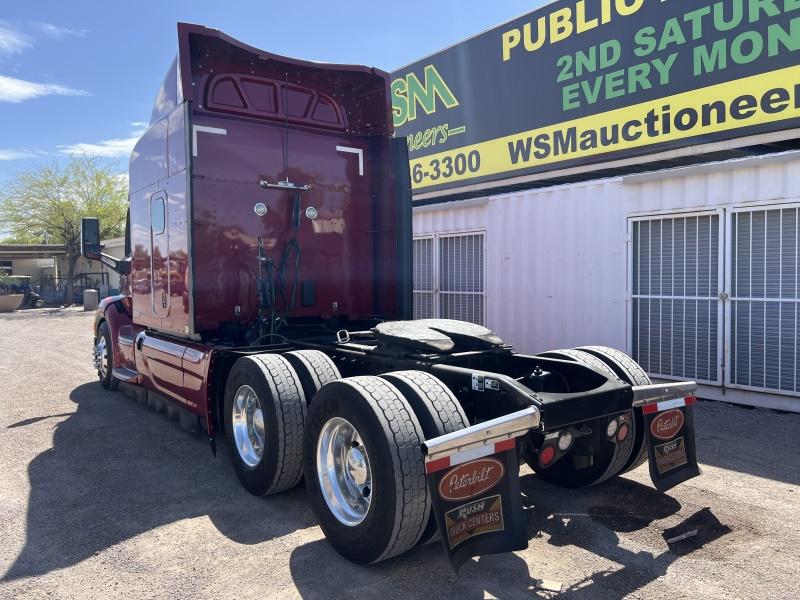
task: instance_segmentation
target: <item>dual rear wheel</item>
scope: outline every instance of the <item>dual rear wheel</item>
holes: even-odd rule
[[[305,430],[304,466],[307,490],[313,510],[330,543],[346,558],[361,564],[374,563],[400,554],[419,544],[427,543],[435,538],[437,530],[432,511],[420,445],[423,441],[468,426],[469,422],[460,405],[447,387],[433,375],[418,371],[403,371],[377,376],[350,377],[327,385],[316,395],[310,408]]]
[[[302,456],[303,429],[305,424],[308,402],[323,385],[340,378],[338,368],[327,355],[314,349],[277,354],[256,354],[240,358],[233,366],[227,380],[225,393],[224,424],[234,471],[245,489],[257,496],[281,492],[295,487],[303,477]]]
[[[638,467],[647,459],[647,442],[645,434],[644,417],[640,407],[629,410],[630,432],[622,442],[609,441],[604,435],[605,427],[603,423],[598,423],[597,427],[603,424],[602,430],[595,433],[594,448],[591,465],[576,466],[569,455],[547,468],[537,468],[536,464],[531,465],[544,480],[565,487],[575,488],[591,486]],[[578,348],[557,350],[542,353],[538,356],[579,362],[600,372],[607,377],[619,380],[632,385],[646,385],[652,383],[644,370],[631,358],[619,350],[602,346],[587,346]]]
[[[311,506],[329,542],[345,557],[363,565],[394,557],[420,543],[431,541],[436,534],[420,445],[423,441],[470,425],[456,398],[439,380],[426,372],[408,371],[341,379],[334,363],[320,351],[299,351],[281,355],[267,354],[244,357],[236,362],[228,379],[225,402],[225,422],[234,469],[245,489],[260,496],[293,488],[304,475]]]

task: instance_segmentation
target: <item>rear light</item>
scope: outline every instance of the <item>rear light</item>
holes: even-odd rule
[[[540,465],[545,466],[552,462],[556,454],[555,447],[551,445],[547,445],[542,448],[539,452],[539,459],[538,461]]]
[[[617,433],[618,425],[619,425],[617,419],[612,419],[607,426],[606,433],[609,438],[611,438]]]
[[[617,434],[617,438],[618,442],[623,442],[626,438],[629,432],[629,428],[627,424],[622,424],[618,429]]]
[[[573,436],[570,431],[565,431],[561,433],[558,439],[558,449],[563,452],[565,452],[569,449],[572,444],[573,440]]]

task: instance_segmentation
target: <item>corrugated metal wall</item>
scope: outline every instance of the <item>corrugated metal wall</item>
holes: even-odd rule
[[[486,263],[485,270],[487,325],[521,351],[533,353],[549,349],[599,343],[631,351],[629,298],[632,284],[628,279],[631,256],[628,249],[632,217],[721,208],[730,210],[735,207],[788,202],[800,198],[800,158],[785,161],[751,160],[721,164],[711,169],[706,165],[677,171],[586,182],[417,208],[414,214],[414,233],[419,236],[447,232],[485,232]]]

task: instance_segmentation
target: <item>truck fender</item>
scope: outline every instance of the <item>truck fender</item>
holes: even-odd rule
[[[101,323],[105,321],[108,324],[111,340],[114,365],[124,365],[130,361],[123,355],[119,341],[120,329],[126,326],[129,328],[132,326],[132,318],[123,301],[123,296],[112,296],[102,300],[95,314],[94,333],[96,338]]]

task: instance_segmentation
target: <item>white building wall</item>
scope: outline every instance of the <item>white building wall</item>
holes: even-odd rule
[[[628,262],[627,233],[629,217],[642,214],[768,202],[782,202],[800,199],[800,157],[778,155],[637,175],[535,189],[446,204],[417,207],[414,211],[414,234],[472,231],[486,231],[486,256],[487,325],[522,352],[530,353],[589,344],[602,344],[630,351],[628,339]]]
[[[36,281],[47,275],[54,275],[54,258],[34,258],[24,259],[21,258],[17,259],[12,259],[12,275],[26,275],[31,277],[32,281]]]
[[[81,274],[96,273],[108,273],[109,288],[112,290],[118,290],[120,286],[120,281],[119,274],[115,272],[101,262],[87,259],[83,257],[79,257],[76,263],[74,272],[76,276]],[[103,248],[103,252],[115,258],[121,259],[124,258],[124,238],[119,237],[102,241]],[[60,277],[66,277],[68,272],[68,263],[66,259],[62,257],[59,261],[58,269]]]

